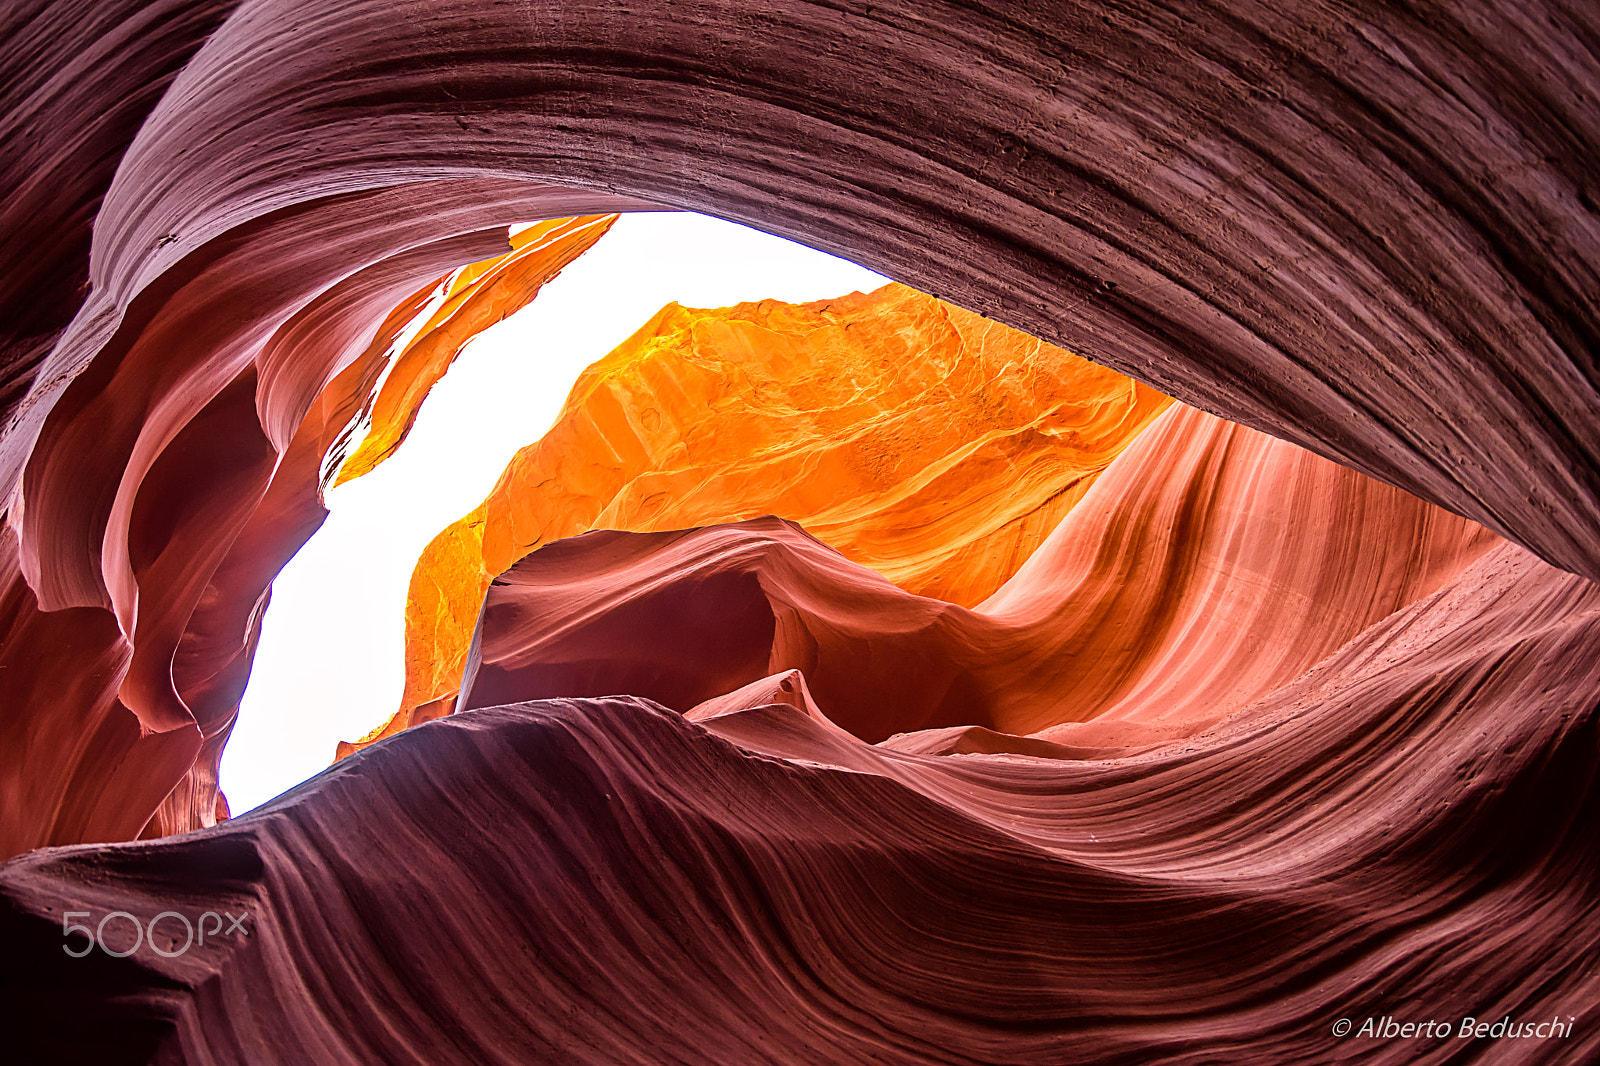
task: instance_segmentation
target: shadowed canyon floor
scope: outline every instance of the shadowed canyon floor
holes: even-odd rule
[[[1592,1063],[1600,1056],[1600,377],[1600,6],[1564,0],[1305,3],[1012,2],[505,4],[466,0],[19,0],[0,15],[0,859],[0,1060],[48,1063],[949,1063]],[[525,303],[625,210],[700,209],[846,256],[911,286],[804,307],[668,308],[580,384],[552,435],[523,452],[481,511],[441,535],[413,587],[411,687],[387,734],[267,806],[232,820],[216,780],[277,572],[323,521],[322,490],[399,448],[424,396],[475,332]],[[1363,1034],[1366,1020],[1450,1023],[1450,1036]]]

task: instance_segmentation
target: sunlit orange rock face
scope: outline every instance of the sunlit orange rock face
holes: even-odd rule
[[[360,417],[348,430],[362,436],[358,449],[341,464],[334,484],[342,484],[371,471],[403,443],[426,396],[471,338],[518,310],[536,295],[544,283],[585,251],[611,227],[616,215],[549,220],[520,228],[510,236],[511,252],[462,267],[436,288],[423,313],[408,304],[398,310],[415,316],[406,323],[404,341],[389,359],[380,387],[371,395]]]
[[[801,524],[814,536],[913,593],[971,606],[992,593],[1032,553],[1111,461],[1171,401],[1146,387],[1033,338],[898,284],[801,306],[770,302],[709,311],[667,306],[623,345],[582,374],[551,431],[515,456],[486,502],[430,543],[413,576],[407,610],[407,689],[401,714],[378,736],[439,714],[456,691],[483,596],[492,578],[536,547],[592,529],[669,530],[777,513]]]
[[[467,709],[537,698],[630,693],[684,712],[770,675],[797,670],[828,720],[874,743],[903,732],[916,750],[957,751],[1011,743],[997,734],[1031,736],[1026,752],[1127,754],[1207,728],[1269,696],[1375,624],[1448,584],[1500,540],[1481,527],[1298,448],[1176,404],[1122,452],[1012,579],[972,609],[903,591],[781,518],[767,518],[697,530],[641,534],[600,531],[550,545],[525,557],[489,589],[468,675]]]

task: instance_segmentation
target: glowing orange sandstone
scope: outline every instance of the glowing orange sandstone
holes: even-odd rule
[[[553,429],[514,457],[488,500],[429,544],[413,576],[407,607],[407,680],[403,709],[368,741],[449,711],[484,593],[493,577],[542,544],[597,528],[650,531],[708,525],[772,513],[795,520],[820,539],[912,592],[971,606],[997,589],[1061,520],[1099,474],[1171,401],[1147,387],[1029,336],[893,283],[877,291],[797,306],[770,301],[710,311],[668,305],[630,339],[581,375]]]
[[[539,222],[510,236],[511,252],[462,267],[445,281],[430,305],[431,315],[416,327],[392,361],[387,376],[362,417],[371,427],[358,449],[341,467],[335,484],[342,484],[371,471],[399,447],[413,424],[424,398],[474,336],[530,303],[544,285],[606,233],[618,218],[617,214],[557,219]]]

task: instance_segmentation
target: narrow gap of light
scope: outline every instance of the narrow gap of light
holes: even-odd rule
[[[690,213],[626,214],[595,246],[548,284],[529,307],[478,336],[430,395],[404,445],[375,471],[327,493],[328,521],[275,580],[248,691],[223,759],[221,785],[235,814],[250,809],[327,767],[339,740],[355,739],[385,720],[399,704],[403,683],[403,611],[410,574],[420,552],[434,535],[483,501],[515,451],[546,433],[580,372],[631,335],[665,304],[675,301],[689,307],[718,307],[770,298],[798,303],[875,289],[888,280],[852,263],[743,227]]]

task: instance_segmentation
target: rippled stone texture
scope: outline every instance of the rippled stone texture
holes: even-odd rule
[[[367,468],[399,443],[427,389],[472,334],[532,299],[541,285],[609,228],[610,217],[550,221],[527,231],[511,250],[439,278],[400,301],[419,271],[435,276],[471,252],[506,245],[506,229],[389,253],[295,305],[277,306],[268,322],[242,320],[227,302],[252,264],[247,257],[207,271],[161,309],[127,351],[105,350],[51,409],[28,466],[21,499],[9,511],[0,576],[6,583],[0,625],[0,699],[11,711],[0,723],[0,773],[9,801],[0,807],[0,856],[44,844],[154,836],[210,824],[228,812],[217,786],[217,766],[246,683],[273,577],[322,522],[321,490],[349,446],[352,428],[370,421],[375,446],[352,457]],[[220,344],[228,336],[227,360],[195,336]]]
[[[1600,400],[1592,354],[1600,344],[1600,193],[1587,162],[1600,152],[1600,13],[1588,2],[1459,0],[1418,8],[1381,3],[1262,5],[1239,0],[1192,10],[1148,2],[783,4],[690,0],[618,10],[590,2],[524,8],[475,0],[172,0],[24,0],[4,11],[7,68],[30,91],[7,94],[5,135],[20,148],[5,158],[8,224],[50,235],[46,270],[29,242],[5,242],[0,275],[27,314],[1,344],[9,368],[39,375],[19,421],[0,443],[0,488],[7,488],[64,381],[230,243],[260,241],[230,305],[241,319],[280,294],[299,298],[352,268],[342,231],[359,230],[363,250],[480,229],[466,215],[541,180],[560,184],[561,209],[503,208],[496,221],[618,210],[643,201],[704,210],[824,248],[1122,371],[1188,403],[1297,442],[1478,520],[1572,571],[1600,577]],[[94,224],[93,271],[82,255]]]
[[[1095,696],[1102,715],[1157,724],[1165,697],[1136,687],[1169,675],[1250,703],[1228,721],[1128,757],[1033,759],[1130,748],[1126,738],[1077,736],[1071,707],[1005,719],[1037,737],[960,724],[874,746],[822,722],[831,702],[873,721],[826,672],[756,674],[761,656],[824,615],[774,610],[788,590],[830,589],[841,624],[910,600],[794,531],[608,534],[534,554],[579,590],[623,541],[635,562],[731,537],[729,564],[670,572],[661,596],[616,605],[684,617],[665,589],[707,579],[756,626],[722,666],[735,688],[676,715],[634,698],[590,698],[469,712],[389,738],[263,812],[171,840],[34,851],[0,867],[0,1005],[8,1054],[29,1061],[1061,1062],[1593,1061],[1600,1056],[1594,902],[1600,549],[1600,187],[1600,6],[1568,0],[1169,5],[1142,0],[1045,2],[504,4],[466,0],[22,0],[0,7],[0,436],[3,816],[9,846],[180,829],[214,817],[213,766],[269,578],[314,524],[322,457],[367,394],[325,391],[408,295],[457,266],[501,253],[505,222],[661,206],[703,209],[824,248],[1110,366],[1196,407],[1312,449],[1509,537],[1473,562],[1459,538],[1406,563],[1374,604],[1273,599],[1281,589],[1330,587],[1264,549],[1275,521],[1302,547],[1370,520],[1316,498],[1241,526],[1191,494],[1143,539],[1236,529],[1241,539],[1216,587],[1243,606],[1212,617],[1199,570],[1144,587],[1161,608],[1129,615],[1169,649],[1161,658],[1091,633],[1129,689]],[[259,915],[255,935],[176,957],[61,954],[61,914],[218,905]],[[1572,1018],[1570,1037],[1534,1044],[1336,1040],[1332,1020],[1402,1012]],[[1293,679],[1286,645],[1375,616],[1395,608]],[[1036,577],[1083,572],[1093,602],[1117,603],[1067,544]],[[996,609],[1031,627],[1050,614],[1024,579]],[[934,647],[965,608],[909,612]],[[1205,672],[1203,649],[1248,668],[1235,691]],[[565,605],[587,634],[617,647],[604,617]],[[486,643],[473,692],[508,661]],[[1206,716],[1174,692],[1184,730]]]
[[[1112,463],[1015,576],[973,609],[905,592],[781,518],[697,530],[641,534],[595,531],[536,550],[497,579],[484,601],[461,707],[486,707],[532,698],[634,694],[683,712],[781,670],[799,670],[826,717],[866,741],[942,726],[956,731],[939,742],[957,750],[976,736],[1004,732],[1117,755],[1191,735],[1272,694],[1375,624],[1448,583],[1500,541],[1482,527],[1288,444],[1181,405],[1170,407]]]
[[[35,852],[0,869],[6,947],[31,960],[0,1003],[30,1019],[20,1038],[86,1063],[151,1062],[159,1048],[191,1062],[661,1063],[894,1063],[1363,1062],[1403,1066],[1465,1053],[1483,1061],[1590,1062],[1600,1051],[1592,910],[1600,852],[1590,828],[1600,807],[1595,771],[1600,603],[1594,586],[1505,544],[1231,724],[1137,759],[1048,760],[1014,755],[932,756],[867,745],[805,710],[801,694],[757,691],[697,723],[637,698],[558,700],[471,712],[422,725],[360,752],[265,808],[205,832],[161,842]],[[111,909],[250,912],[250,937],[216,939],[179,957],[65,958],[58,914],[70,905],[98,920]],[[1573,1019],[1570,1039],[1508,1042],[1334,1039],[1337,1018],[1462,1016]],[[112,923],[114,951],[130,947],[131,928]]]
[[[1032,553],[1110,462],[1171,400],[1106,368],[898,284],[801,306],[771,302],[705,311],[671,305],[580,377],[551,431],[514,457],[488,500],[429,544],[412,579],[407,607],[407,686],[400,713],[367,741],[448,711],[457,690],[474,626],[490,581],[533,548],[592,529],[669,530],[776,513],[912,592],[971,606],[992,593]]]

